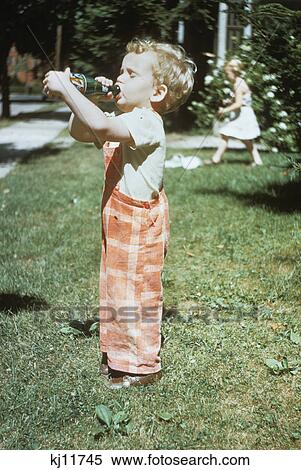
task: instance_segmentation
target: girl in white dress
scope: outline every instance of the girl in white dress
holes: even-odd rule
[[[245,80],[241,78],[242,68],[242,63],[237,59],[233,59],[225,64],[225,72],[227,77],[233,86],[235,100],[232,104],[226,107],[220,107],[218,111],[219,117],[223,118],[226,113],[230,113],[230,121],[220,128],[221,141],[210,163],[220,164],[223,155],[227,148],[229,137],[235,138],[241,140],[245,145],[253,160],[252,166],[262,165],[262,161],[256,146],[253,140],[260,135],[260,129],[254,112],[252,106],[251,92]]]

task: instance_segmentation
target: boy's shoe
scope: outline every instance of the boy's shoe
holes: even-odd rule
[[[162,376],[162,372],[158,371],[157,373],[142,375],[130,376],[132,375],[124,375],[120,377],[113,377],[109,378],[108,384],[108,388],[115,389],[128,388],[132,386],[143,386],[152,384],[160,380]]]

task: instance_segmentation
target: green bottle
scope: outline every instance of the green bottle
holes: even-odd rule
[[[117,85],[108,86],[104,85],[97,81],[93,78],[80,73],[70,73],[70,80],[75,87],[84,95],[106,95],[111,91],[115,97],[120,91],[120,87]]]

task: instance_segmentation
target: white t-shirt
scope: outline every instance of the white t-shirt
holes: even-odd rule
[[[127,144],[121,143],[123,160],[123,175],[119,183],[119,191],[135,199],[147,201],[157,197],[163,185],[163,178],[164,164],[166,152],[166,141],[162,118],[159,114],[147,108],[136,108],[128,113],[121,114],[119,117],[123,120],[129,131],[135,144],[132,148]]]

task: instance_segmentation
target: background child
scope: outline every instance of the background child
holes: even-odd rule
[[[209,163],[220,163],[228,144],[229,136],[243,141],[253,160],[252,166],[262,165],[262,161],[256,146],[253,140],[260,135],[260,131],[256,117],[252,107],[252,103],[251,92],[245,80],[241,77],[242,71],[242,63],[237,59],[233,59],[225,64],[225,72],[233,87],[235,100],[234,103],[224,108],[219,108],[218,113],[219,117],[224,117],[225,113],[230,113],[230,121],[221,127],[219,131],[222,139],[217,150]]]
[[[69,126],[70,133],[77,140],[84,142],[94,142],[98,149],[103,143],[105,175],[102,203],[102,245],[100,287],[100,348],[102,352],[102,371],[106,372],[107,363],[110,388],[117,388],[151,383],[161,378],[161,362],[159,354],[161,345],[161,324],[163,301],[161,276],[169,238],[168,203],[163,187],[163,173],[166,147],[165,136],[161,114],[175,110],[186,101],[192,90],[195,65],[187,56],[181,47],[149,40],[136,40],[129,42],[116,83],[121,91],[115,98],[116,105],[122,113],[115,117],[107,117],[101,110],[78,91],[69,81],[69,68],[62,72],[48,71],[43,82],[46,94],[60,96],[72,111]],[[108,86],[114,82],[103,77],[97,78]],[[114,98],[110,93],[108,99]]]

